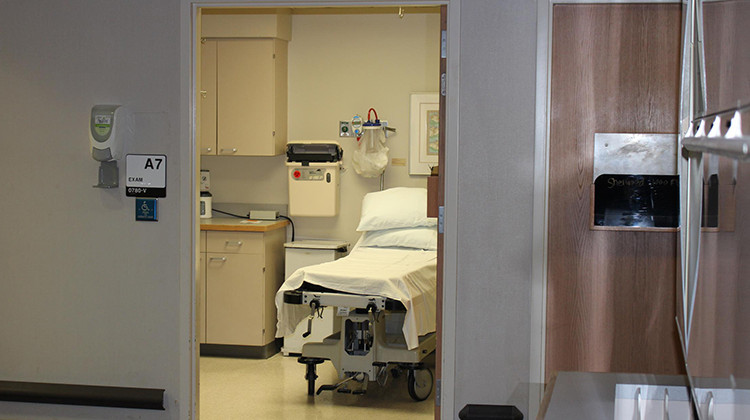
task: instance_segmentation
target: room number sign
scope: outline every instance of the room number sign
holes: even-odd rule
[[[126,157],[126,196],[133,197],[166,197],[166,174],[167,160],[166,155],[151,155],[129,154]]]

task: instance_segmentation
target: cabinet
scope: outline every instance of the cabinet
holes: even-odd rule
[[[205,263],[206,251],[206,236],[207,232],[200,232],[200,241],[199,264],[196,288],[197,303],[196,308],[197,315],[196,318],[196,324],[197,338],[199,343],[206,343],[205,332],[205,300],[206,296],[205,292],[206,276],[206,267]]]
[[[285,228],[259,232],[205,231],[205,252],[201,253],[205,269],[205,288],[199,292],[198,312],[199,337],[201,337],[201,355],[207,355],[243,357],[268,357],[278,351],[275,337],[276,327],[276,312],[274,297],[283,280],[283,244],[285,237]],[[200,319],[205,319],[204,327],[200,328]]]
[[[270,38],[204,38],[201,43],[200,108],[200,149],[202,155],[271,156],[282,154],[287,140],[287,58],[288,42],[282,39]]]

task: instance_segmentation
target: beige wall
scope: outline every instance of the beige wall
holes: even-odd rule
[[[359,114],[365,118],[368,108],[374,107],[381,118],[397,129],[397,134],[387,140],[391,158],[401,158],[408,162],[410,92],[436,92],[438,88],[439,28],[439,13],[407,13],[400,19],[396,13],[330,14],[322,11],[318,14],[292,15],[292,40],[289,44],[289,118],[288,131],[290,140],[339,140],[344,149],[344,170],[341,177],[341,206],[339,216],[330,218],[294,217],[297,238],[338,238],[355,242],[358,237],[355,229],[359,220],[361,199],[367,192],[379,190],[379,179],[366,179],[356,174],[351,163],[356,141],[352,138],[338,138],[338,122]],[[288,204],[285,157],[221,157],[202,157],[201,168],[211,170],[211,191],[215,203],[243,203]],[[386,169],[385,187],[404,186],[426,186],[425,176],[409,176],[408,166],[390,166]]]

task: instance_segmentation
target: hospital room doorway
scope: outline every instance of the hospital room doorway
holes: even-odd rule
[[[436,217],[444,201],[444,176],[440,168],[445,152],[445,94],[447,7],[438,5],[368,6],[351,5],[260,8],[250,3],[229,8],[205,6],[195,9],[195,138],[198,154],[196,161],[202,183],[200,201],[195,204],[200,215],[196,291],[197,385],[199,418],[297,418],[306,411],[320,419],[368,416],[423,419],[441,418],[434,385],[441,376],[440,361],[442,320],[443,234],[436,234],[434,272],[435,302],[429,303],[435,316],[434,349],[412,366],[377,366],[377,378],[369,378],[364,396],[326,390],[310,396],[310,369],[297,361],[299,353],[274,337],[276,325],[276,292],[288,274],[283,264],[293,241],[337,242],[332,261],[349,253],[361,239],[358,230],[365,194],[397,188],[427,189],[427,217]],[[290,212],[290,173],[286,142],[335,145],[342,153],[335,215],[296,215]],[[384,122],[382,143],[388,151],[384,173],[377,177],[359,176],[352,158],[360,147],[362,124],[372,119]],[[316,386],[339,383],[341,374],[327,360],[316,367]],[[425,377],[416,377],[414,367],[430,369],[430,394],[413,396]],[[268,132],[252,131],[261,126],[269,127]],[[363,381],[359,375],[350,382]]]

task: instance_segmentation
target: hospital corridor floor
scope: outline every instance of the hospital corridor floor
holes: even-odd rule
[[[395,379],[390,376],[384,388],[375,382],[369,382],[366,395],[355,395],[326,391],[314,397],[308,397],[304,365],[299,364],[296,357],[285,357],[279,353],[266,360],[201,357],[199,379],[199,411],[201,420],[287,419],[302,420],[353,419],[363,418],[372,419],[434,419],[434,389],[427,401],[415,402],[408,394],[406,372]],[[316,386],[336,383],[338,378],[330,361],[318,366]],[[434,354],[425,359],[425,364],[434,372]]]

